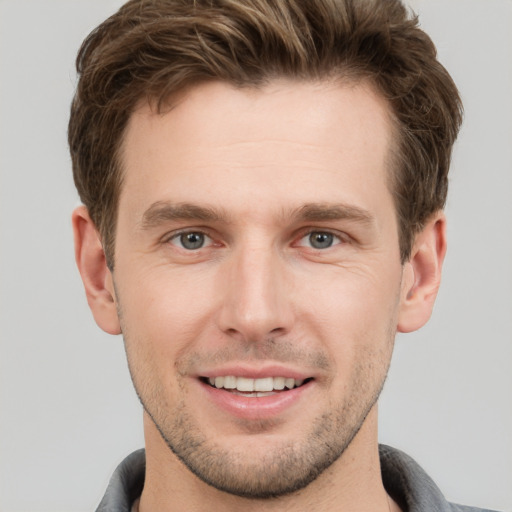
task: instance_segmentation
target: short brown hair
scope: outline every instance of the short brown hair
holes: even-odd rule
[[[173,95],[187,87],[209,80],[220,80],[242,87],[259,87],[276,77],[302,80],[342,79],[370,81],[388,102],[395,124],[397,137],[390,183],[397,212],[402,262],[409,258],[414,236],[433,213],[445,206],[451,150],[462,120],[462,106],[454,81],[436,58],[436,50],[430,38],[419,28],[417,19],[397,0],[131,0],[90,34],[83,43],[77,57],[78,85],[72,105],[68,133],[75,183],[79,193],[101,235],[108,264],[113,267],[117,207],[122,181],[119,152],[127,122],[135,106],[144,98],[160,107]]]

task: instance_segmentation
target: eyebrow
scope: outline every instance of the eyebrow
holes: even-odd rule
[[[228,216],[224,211],[205,206],[188,203],[174,203],[159,201],[154,203],[144,212],[141,223],[141,228],[144,230],[153,228],[163,223],[178,220],[198,220],[208,222],[217,222],[222,221],[227,222]]]
[[[222,209],[190,203],[175,203],[164,201],[159,201],[152,204],[144,213],[140,225],[144,231],[158,226],[164,223],[179,220],[231,223],[231,216]],[[368,211],[357,206],[351,205],[327,203],[308,203],[288,213],[285,209],[282,214],[282,219],[289,219],[294,222],[321,222],[341,220],[347,220],[371,226],[375,220],[373,215]]]
[[[292,215],[296,220],[301,221],[317,222],[339,220],[348,220],[371,226],[375,220],[374,216],[368,211],[357,206],[352,205],[325,203],[308,203],[296,210]]]

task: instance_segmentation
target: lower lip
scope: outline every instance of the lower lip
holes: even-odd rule
[[[201,385],[208,395],[210,401],[233,416],[243,419],[255,420],[270,419],[277,416],[293,406],[312,388],[314,381],[309,381],[301,386],[290,390],[277,392],[269,396],[257,397],[249,397],[238,395],[224,389],[219,389],[202,382]]]

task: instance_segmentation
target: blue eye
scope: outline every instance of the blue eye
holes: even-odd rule
[[[316,249],[324,249],[328,248],[332,246],[334,241],[334,236],[330,233],[318,232],[314,232],[309,234],[309,241],[312,247]]]
[[[211,241],[210,237],[201,232],[195,232],[190,232],[180,233],[176,235],[170,240],[173,244],[190,251],[197,250],[202,248],[206,245],[210,245]]]
[[[303,237],[300,244],[302,246],[308,246],[314,249],[318,250],[327,249],[331,247],[336,244],[341,242],[340,238],[332,233],[328,232],[320,231],[312,231]]]

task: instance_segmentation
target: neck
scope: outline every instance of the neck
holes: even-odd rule
[[[208,510],[212,512],[227,512],[243,510],[247,512],[289,512],[315,511],[330,512],[348,511],[355,512],[371,511],[394,512],[400,509],[388,497],[383,486],[380,469],[377,438],[377,410],[376,405],[369,414],[360,430],[340,458],[304,489],[288,495],[271,499],[250,499],[232,495],[214,488],[206,484],[189,471],[168,448],[150,418],[145,415],[144,426],[146,441],[146,476],[144,488],[139,507],[140,512],[155,510],[162,512],[174,512],[185,510],[191,512],[204,510],[205,503],[208,503]]]

